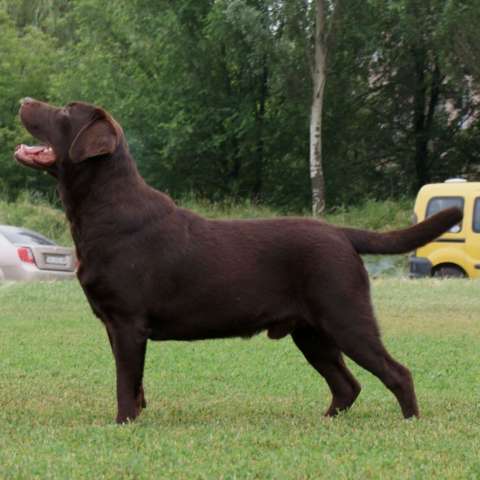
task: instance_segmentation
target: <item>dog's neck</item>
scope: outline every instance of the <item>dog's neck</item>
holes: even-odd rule
[[[77,210],[98,206],[109,198],[107,193],[119,183],[123,183],[126,188],[142,180],[137,170],[135,163],[128,153],[121,144],[113,154],[87,159],[77,164],[65,162],[58,172],[58,179],[60,196],[68,215],[76,215]]]
[[[124,223],[131,225],[136,218],[140,221],[138,206],[143,203],[143,196],[151,194],[153,190],[148,186],[140,175],[134,161],[125,145],[120,145],[114,154],[101,157],[88,159],[78,165],[68,164],[58,172],[58,189],[71,229],[72,236],[78,249],[83,244],[93,241],[93,237],[98,228],[98,223],[107,221],[109,225],[103,225],[101,231],[106,232],[110,231],[117,232],[122,230],[122,217],[130,219]],[[166,212],[176,205],[169,197],[158,192],[154,193],[164,200],[157,203],[160,215],[163,208]],[[110,216],[104,212],[111,212]]]

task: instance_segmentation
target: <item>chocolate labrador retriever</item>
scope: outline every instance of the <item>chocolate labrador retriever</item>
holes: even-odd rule
[[[408,369],[393,359],[382,344],[371,304],[368,277],[359,254],[372,253],[404,253],[430,242],[461,220],[462,212],[454,208],[446,210],[411,228],[387,233],[378,233],[334,226],[317,220],[302,218],[242,221],[232,220],[208,220],[176,205],[168,196],[148,186],[139,174],[130,153],[121,127],[106,111],[79,101],[60,109],[27,97],[22,103],[19,116],[27,130],[44,145],[35,147],[18,146],[15,153],[16,159],[27,166],[48,171],[58,179],[59,192],[69,221],[79,260],[78,278],[94,313],[105,325],[116,362],[118,411],[117,422],[121,423],[134,420],[146,404],[142,381],[147,340],[192,340],[234,337],[249,337],[266,330],[270,338],[277,339],[290,335],[307,360],[327,380],[333,399],[325,415],[331,416],[350,407],[360,393],[360,385],[343,362],[342,353],[378,377],[397,398],[405,418],[419,415],[411,373]]]

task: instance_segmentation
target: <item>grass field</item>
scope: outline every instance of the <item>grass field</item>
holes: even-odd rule
[[[0,286],[0,479],[150,478],[155,479],[294,479],[390,478],[480,479],[480,306],[479,283],[472,281],[378,279],[373,282],[373,296],[386,344],[393,355],[413,370],[422,420],[404,421],[394,397],[371,375],[352,364],[352,369],[364,388],[352,410],[333,420],[321,417],[330,400],[324,380],[309,367],[289,339],[274,342],[261,335],[249,341],[231,340],[188,343],[150,343],[147,358],[145,387],[149,405],[136,424],[118,427],[113,422],[115,411],[113,360],[102,325],[93,317],[76,282]]]

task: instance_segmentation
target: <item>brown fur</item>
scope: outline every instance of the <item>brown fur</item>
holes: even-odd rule
[[[326,414],[333,415],[351,406],[360,392],[360,385],[343,362],[342,353],[378,377],[395,395],[405,417],[419,416],[411,373],[389,355],[382,343],[370,300],[369,281],[359,253],[399,253],[408,251],[434,239],[462,219],[458,209],[447,210],[416,226],[398,232],[378,233],[336,227],[317,220],[302,218],[263,220],[208,220],[190,211],[180,208],[166,195],[148,186],[140,176],[128,150],[122,130],[107,112],[87,104],[76,103],[60,109],[29,99],[21,107],[21,120],[33,135],[52,146],[56,155],[56,164],[47,168],[56,176],[80,262],[78,277],[93,310],[105,325],[116,362],[117,375],[118,423],[135,419],[145,405],[142,378],[147,340],[193,340],[254,335],[266,329],[270,338],[277,339],[290,335],[307,360],[327,381],[333,397]]]

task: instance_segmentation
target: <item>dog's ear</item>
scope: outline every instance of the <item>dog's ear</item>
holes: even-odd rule
[[[95,119],[82,128],[73,141],[69,150],[69,156],[73,163],[78,163],[90,158],[102,155],[113,154],[121,140],[122,132],[120,126],[107,114],[102,110],[98,109],[95,116]]]

